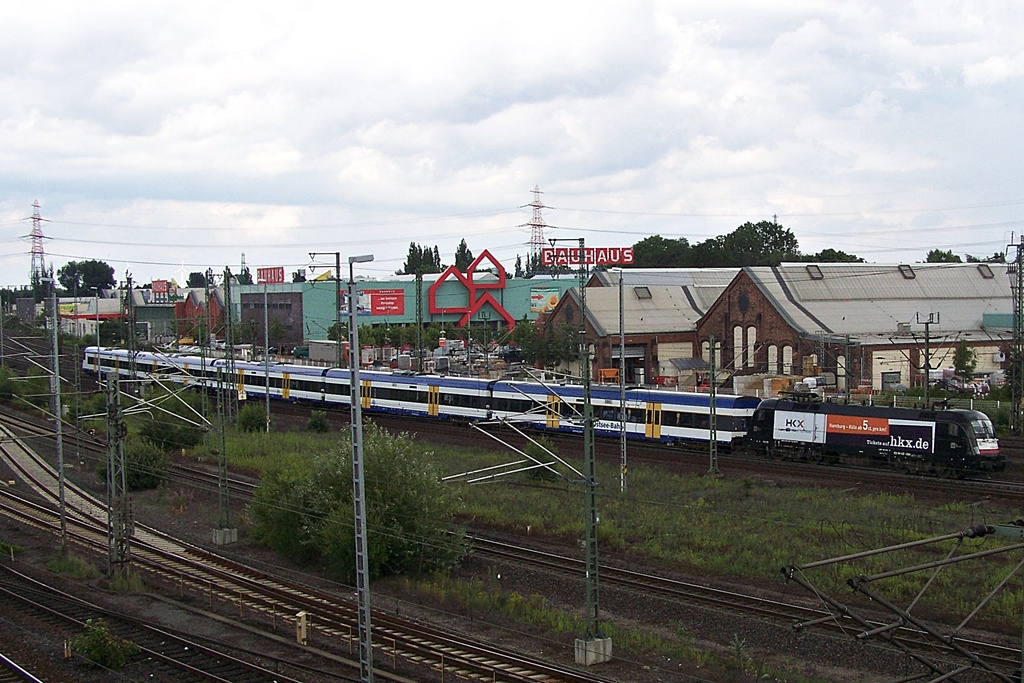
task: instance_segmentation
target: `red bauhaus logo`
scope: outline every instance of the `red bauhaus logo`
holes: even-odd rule
[[[633,247],[597,247],[597,248],[584,248],[585,265],[631,265],[634,261]],[[541,253],[541,264],[547,266],[554,265],[561,266],[580,265],[580,248],[542,248]]]
[[[284,267],[270,267],[266,268],[257,268],[257,280],[258,284],[281,284],[285,282],[285,276]]]
[[[428,289],[428,305],[430,314],[458,313],[463,315],[457,323],[461,327],[469,323],[470,319],[484,307],[488,306],[505,320],[510,331],[517,322],[494,297],[488,290],[500,290],[505,287],[506,275],[504,267],[485,249],[470,265],[464,274],[454,266],[449,266]],[[467,292],[468,305],[442,308],[437,304],[437,293],[441,286],[452,277],[464,286]],[[485,261],[492,265],[497,275],[497,281],[477,282],[474,278],[478,266]]]

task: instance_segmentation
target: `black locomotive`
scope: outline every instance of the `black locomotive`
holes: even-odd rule
[[[899,470],[949,476],[968,476],[979,472],[1003,470],[1006,458],[1000,453],[992,422],[984,413],[972,410],[900,408],[827,402],[805,395],[790,395],[781,398],[764,400],[754,412],[747,438],[748,446],[754,451],[766,456],[809,461],[887,466]]]

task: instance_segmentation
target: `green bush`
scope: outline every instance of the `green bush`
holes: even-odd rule
[[[37,367],[33,366],[28,369],[26,376],[20,379],[12,380],[14,393],[18,398],[31,405],[44,410],[51,410],[51,400],[50,377]]]
[[[198,397],[190,392],[177,391],[173,393],[161,391],[146,397],[154,406],[151,410],[152,418],[142,424],[139,432],[142,437],[164,452],[171,450],[190,448],[202,443],[206,430],[199,426],[200,419],[199,414]]]
[[[169,467],[165,451],[148,440],[129,437],[125,444],[125,453],[127,486],[129,490],[139,490],[156,488],[166,481]]]
[[[327,419],[326,412],[321,410],[313,410],[311,416],[307,423],[306,428],[309,431],[317,433],[326,433],[331,429]]]
[[[75,418],[80,418],[86,416],[106,416],[106,395],[103,393],[96,393],[83,397],[78,397],[69,404],[70,417]]]
[[[461,504],[455,489],[441,482],[430,452],[422,453],[407,434],[394,435],[369,425],[364,437],[366,518],[368,530],[368,567],[371,578],[407,573],[442,570],[457,565],[464,553],[463,534],[455,528],[454,517]],[[250,511],[253,521],[253,538],[298,562],[318,562],[332,568],[342,580],[351,581],[355,575],[352,467],[350,459],[350,445],[347,440],[324,447],[312,456],[277,461],[276,466],[265,470]]]
[[[552,442],[546,438],[541,436],[535,438],[536,443],[530,442],[523,448],[524,452],[536,460],[543,463],[549,463],[554,460],[548,452],[557,452]],[[553,470],[546,467],[536,467],[528,471],[528,478],[538,481],[558,481],[562,478],[557,471],[559,467],[558,462],[552,465]],[[529,463],[534,466],[537,463]]]
[[[7,365],[0,367],[0,401],[9,402],[13,399],[15,392],[15,384],[13,378],[13,372]]]
[[[261,432],[266,429],[266,425],[265,408],[252,404],[246,404],[239,412],[237,420],[237,427],[241,432],[250,433]]]
[[[71,639],[70,644],[73,651],[80,654],[97,666],[115,670],[124,667],[132,656],[140,651],[139,647],[111,633],[103,620],[94,621],[90,618],[85,625],[85,630]]]

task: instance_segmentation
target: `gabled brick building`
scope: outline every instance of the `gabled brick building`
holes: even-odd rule
[[[729,377],[757,374],[799,376],[823,374],[834,377],[839,389],[863,387],[879,390],[888,386],[918,386],[924,382],[926,336],[929,349],[927,365],[931,370],[951,368],[954,349],[963,340],[977,353],[979,373],[998,369],[1009,337],[1005,328],[1005,314],[1013,312],[1006,264],[836,264],[784,263],[777,267],[748,267],[741,270],[696,326],[703,359],[709,358],[712,337],[718,347],[717,364]]]

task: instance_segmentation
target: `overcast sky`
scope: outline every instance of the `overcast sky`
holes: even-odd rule
[[[1,286],[28,281],[32,202],[41,204],[47,263],[58,269],[69,260],[100,259],[139,282],[229,266],[285,266],[289,272],[311,265],[309,252],[329,252],[315,263],[333,266],[335,255],[375,254],[357,273],[382,278],[402,267],[410,242],[437,247],[446,264],[463,238],[476,256],[486,248],[509,270],[529,251],[532,188],[540,186],[548,237],[586,238],[588,246],[628,246],[649,235],[700,241],[773,216],[796,235],[805,254],[835,247],[876,262],[921,262],[932,247],[985,257],[1004,250],[1024,232],[1023,150],[1024,12],[1014,0],[885,2],[784,0],[644,2],[299,2],[42,2],[0,3],[0,243]]]

